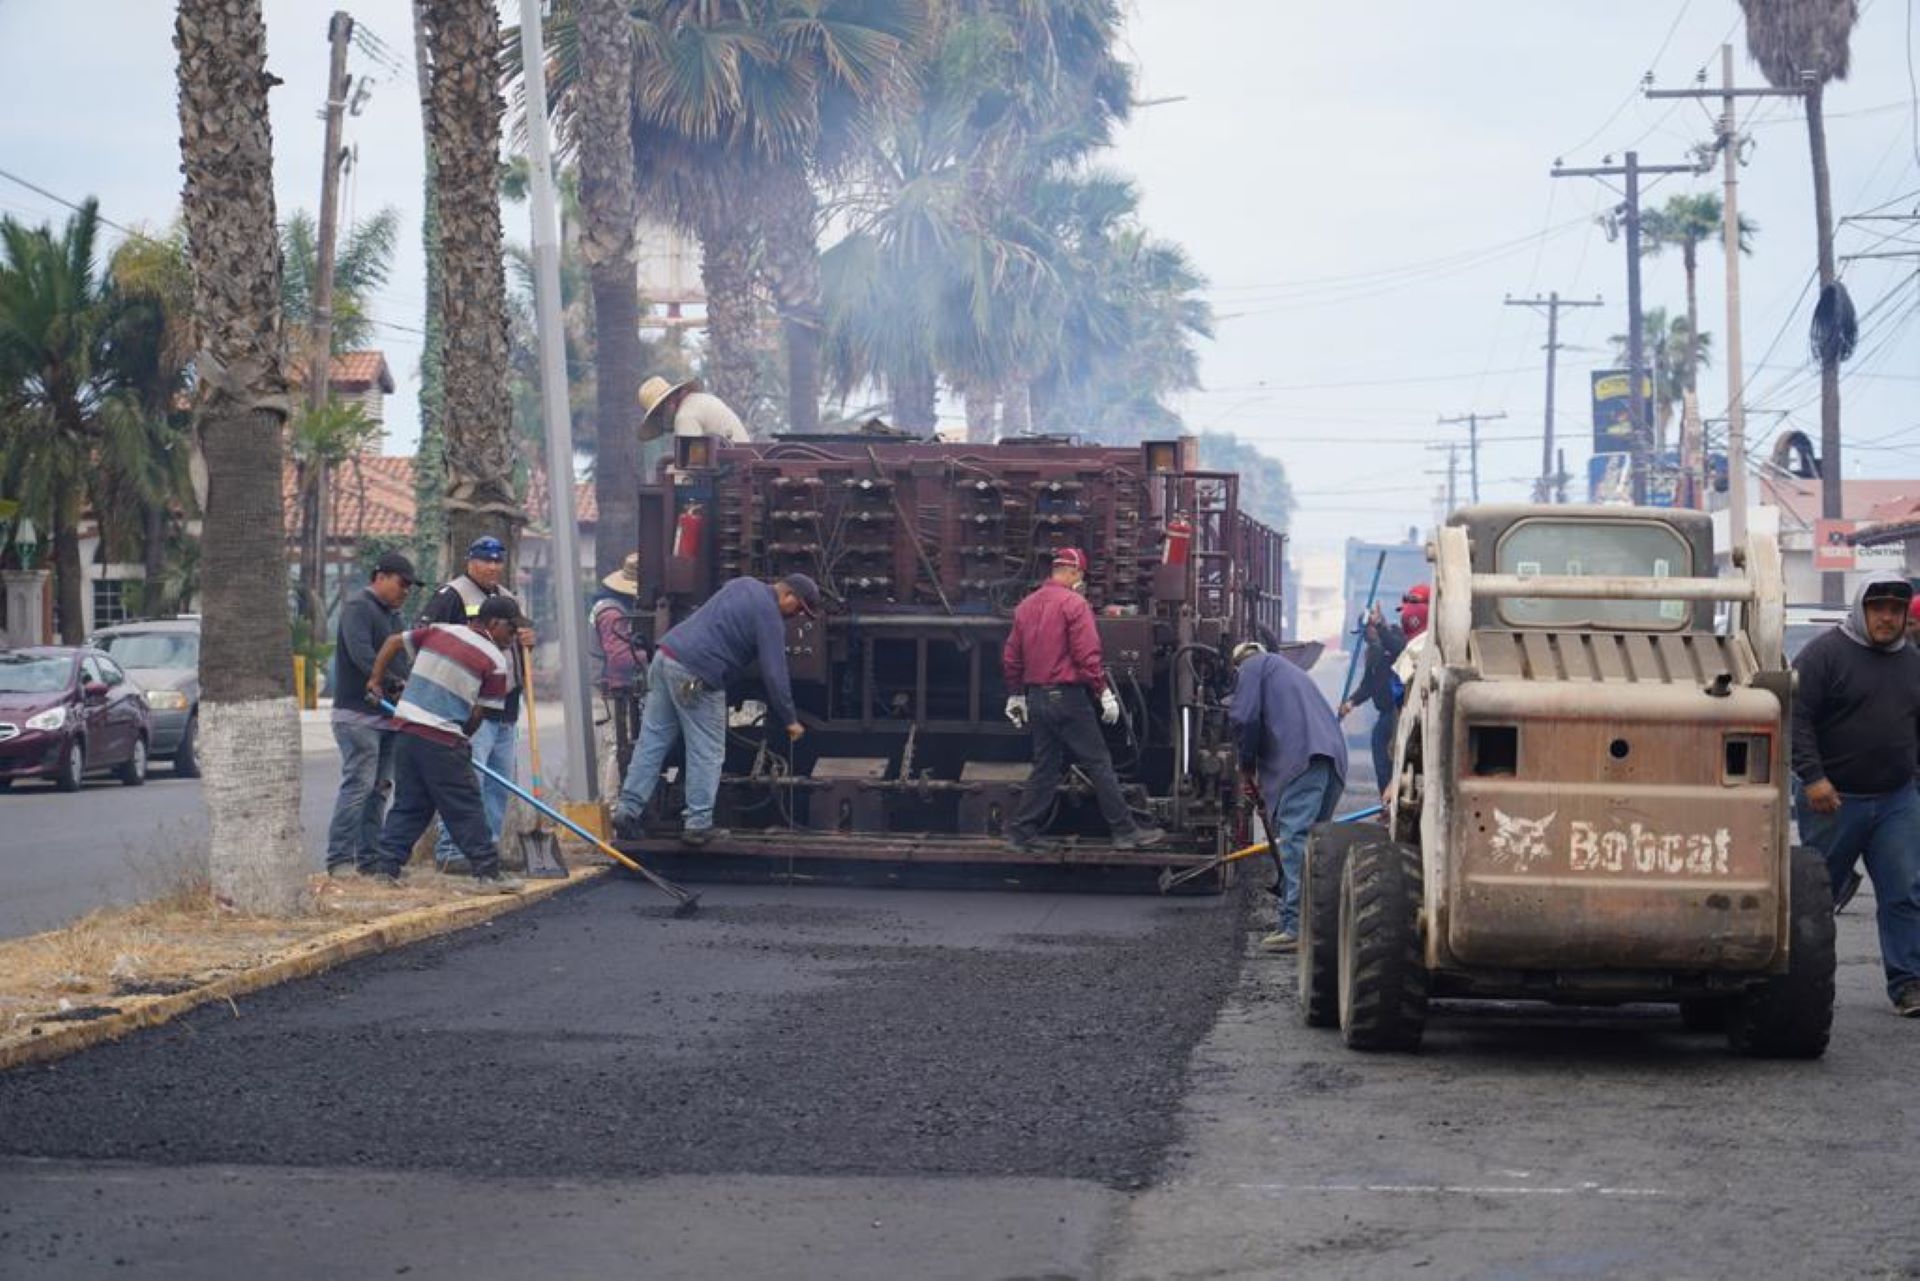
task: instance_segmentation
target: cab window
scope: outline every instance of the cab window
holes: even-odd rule
[[[1657,522],[1603,521],[1544,518],[1520,521],[1504,534],[1496,550],[1497,573],[1522,576],[1609,576],[1639,578],[1690,577],[1694,574],[1691,545],[1670,527]],[[1519,597],[1498,602],[1500,620],[1513,627],[1594,628],[1609,630],[1678,630],[1686,627],[1691,611],[1685,601],[1543,599]]]

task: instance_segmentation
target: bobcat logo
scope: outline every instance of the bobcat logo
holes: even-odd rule
[[[1521,871],[1528,871],[1533,864],[1548,857],[1550,852],[1547,842],[1547,831],[1557,816],[1557,810],[1539,819],[1514,818],[1496,808],[1494,814],[1496,829],[1492,836],[1489,849],[1490,861],[1499,866]]]

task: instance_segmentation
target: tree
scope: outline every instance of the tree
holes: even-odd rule
[[[1668,248],[1680,249],[1685,277],[1687,305],[1686,327],[1689,334],[1698,333],[1697,271],[1699,246],[1707,242],[1724,242],[1724,214],[1721,198],[1714,193],[1674,195],[1662,208],[1644,210],[1641,221],[1642,253],[1655,257]],[[1684,390],[1697,391],[1698,352],[1689,345],[1682,366]],[[1751,253],[1751,238],[1758,230],[1757,224],[1742,214],[1739,221],[1740,252]]]
[[[430,56],[430,108],[426,124],[432,155],[442,252],[440,291],[429,303],[443,325],[444,432],[447,483],[444,498],[449,548],[461,548],[484,533],[501,537],[512,553],[524,518],[513,487],[514,447],[509,394],[504,252],[498,181],[502,100],[498,77],[499,29],[492,0],[422,0],[417,11]]]
[[[1821,307],[1829,317],[1844,310],[1835,265],[1831,187],[1824,123],[1824,89],[1830,81],[1847,77],[1850,61],[1850,37],[1859,17],[1859,0],[1740,0],[1746,21],[1748,51],[1772,86],[1803,91],[1815,201],[1818,279],[1822,290]],[[1822,515],[1833,520],[1843,516],[1839,382],[1838,364],[1851,349],[1851,336],[1839,335],[1817,345],[1821,368],[1821,447]],[[1842,604],[1844,575],[1830,572],[1823,576],[1823,600],[1830,605]]]
[[[398,238],[398,212],[387,206],[370,218],[355,222],[337,253],[334,272],[330,342],[334,354],[361,348],[370,343],[373,329],[369,296],[387,283]],[[317,232],[311,214],[298,209],[279,230],[283,263],[282,312],[289,329],[305,330],[311,326],[313,289],[318,272]],[[293,334],[292,339],[304,347],[306,339]]]
[[[288,394],[274,197],[265,31],[259,0],[179,0],[175,34],[185,218],[199,340],[193,389],[208,475],[201,572],[204,596],[200,740],[210,825],[210,875],[216,899],[244,912],[291,913],[300,901],[306,863],[300,824],[299,725],[292,687],[288,612],[278,607],[287,587],[281,477]]]
[[[593,312],[594,375],[596,400],[594,488],[599,517],[595,542],[596,577],[618,569],[627,551],[638,545],[639,460],[637,393],[641,381],[640,304],[635,261],[638,210],[632,132],[634,41],[626,0],[574,0],[581,38],[575,128],[581,214],[580,246],[589,273]]]
[[[1653,386],[1656,436],[1663,448],[1674,408],[1683,402],[1684,393],[1690,389],[1691,370],[1711,365],[1712,334],[1708,332],[1694,333],[1686,316],[1669,317],[1664,308],[1652,308],[1643,313],[1643,351]],[[1623,333],[1610,337],[1614,359],[1622,369],[1629,364],[1629,337]]]

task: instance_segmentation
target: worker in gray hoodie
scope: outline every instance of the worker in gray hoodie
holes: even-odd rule
[[[1902,576],[1876,576],[1862,584],[1847,620],[1808,644],[1793,663],[1798,675],[1792,730],[1792,766],[1798,784],[1797,811],[1801,840],[1824,855],[1838,899],[1858,859],[1864,858],[1878,904],[1878,927],[1889,998],[1900,1016],[1920,1019],[1920,793],[1914,780],[1920,759],[1920,652],[1906,639],[1905,626],[1915,590]]]

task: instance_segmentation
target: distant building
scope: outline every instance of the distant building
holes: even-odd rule
[[[385,453],[386,436],[384,406],[386,397],[395,393],[396,385],[384,353],[378,350],[360,350],[340,353],[333,357],[329,380],[329,393],[335,400],[348,404],[357,404],[371,421],[378,425],[379,430],[365,451],[376,455]],[[288,377],[291,387],[298,392],[306,386],[307,360],[297,357],[289,361]]]

